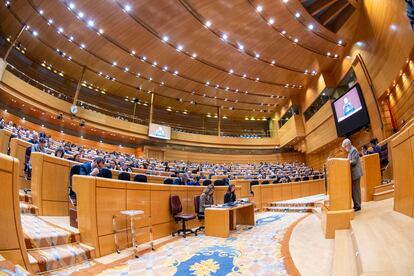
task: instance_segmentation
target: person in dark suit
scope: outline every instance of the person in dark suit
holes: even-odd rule
[[[345,139],[342,143],[342,147],[348,152],[348,158],[350,161],[351,172],[352,180],[352,196],[354,207],[353,207],[355,211],[360,211],[361,209],[361,200],[360,179],[362,175],[363,175],[361,165],[359,154],[358,150],[354,147],[349,139]]]
[[[224,196],[224,203],[231,203],[236,201],[235,189],[235,185],[234,184],[230,184],[226,193]]]
[[[94,162],[88,162],[81,164],[80,169],[80,175],[96,176],[100,176],[101,170],[104,166],[104,159],[100,157],[96,157],[93,161]]]

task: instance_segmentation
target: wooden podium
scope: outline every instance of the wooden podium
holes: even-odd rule
[[[352,208],[352,193],[350,163],[348,159],[338,158],[333,158],[327,160],[327,192],[329,199],[322,207],[322,227],[325,234],[325,238],[331,239],[335,237],[335,230],[342,229],[350,229],[350,220],[352,220],[354,216],[354,211]]]
[[[372,154],[361,157],[361,164],[363,175],[360,182],[361,188],[361,199],[365,202],[374,200],[373,199],[374,187],[380,185],[381,185],[381,178],[380,163],[379,154],[375,153],[377,154]]]

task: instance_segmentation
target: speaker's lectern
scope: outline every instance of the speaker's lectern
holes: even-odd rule
[[[330,239],[335,237],[335,230],[342,229],[350,229],[350,221],[354,216],[354,211],[352,208],[352,196],[350,163],[348,159],[340,158],[333,158],[327,160],[327,193],[329,198],[322,207],[322,225],[325,237]]]

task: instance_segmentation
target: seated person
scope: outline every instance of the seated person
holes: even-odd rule
[[[381,147],[378,144],[378,140],[377,138],[373,138],[372,140],[371,138],[370,144],[372,148],[373,149],[368,152],[370,154],[378,153],[378,155],[381,151]]]
[[[101,157],[97,157],[92,161],[94,162],[88,162],[81,164],[80,169],[80,175],[96,176],[100,176],[101,170],[104,166],[104,159]]]
[[[213,184],[209,184],[204,190],[200,197],[199,213],[202,214],[204,214],[205,210],[205,208],[209,207],[214,204],[214,196],[213,198],[215,188]]]
[[[38,134],[36,132],[32,132],[34,133],[31,135],[31,138],[28,142],[32,144],[37,144],[39,141]]]
[[[55,156],[59,158],[64,158],[64,153],[65,155],[63,147],[59,146],[55,151],[54,156]]]
[[[76,161],[76,162],[80,162],[80,160],[81,156],[78,154],[74,154],[72,158],[69,158],[69,160]]]
[[[187,184],[188,185],[196,186],[200,186],[199,178],[200,180],[199,176],[194,176],[193,179],[188,181]]]
[[[235,185],[234,184],[230,184],[228,187],[228,189],[224,197],[224,203],[232,203],[236,201],[235,189]]]

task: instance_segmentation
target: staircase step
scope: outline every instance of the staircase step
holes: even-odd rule
[[[394,190],[394,183],[389,183],[391,184],[385,184],[377,186],[374,187],[374,193],[378,193],[391,190]]]
[[[31,194],[25,193],[25,192],[21,190],[19,193],[19,201],[24,202],[31,204],[34,202],[32,202],[32,198]]]
[[[28,215],[22,215],[21,218],[23,230],[25,238],[25,242],[27,249],[40,248],[79,242],[80,241],[80,237],[79,233],[71,232],[55,226],[36,216]]]
[[[38,213],[38,207],[32,204],[24,202],[20,202],[20,212],[23,214],[30,214],[37,215]]]
[[[375,193],[374,192],[373,197],[374,201],[378,201],[394,197],[394,189],[386,191],[383,192]]]
[[[332,271],[331,275],[334,276],[348,276],[358,275],[357,268],[356,252],[354,248],[350,230],[336,230],[335,232],[334,255],[333,260]]]
[[[309,207],[266,207],[267,212],[268,211],[277,212],[313,212],[313,209],[315,208]]]
[[[70,266],[83,263],[90,259],[94,257],[94,248],[81,243],[73,243],[69,244],[61,245],[40,249],[29,250],[29,261],[31,265],[32,269],[34,273],[41,273],[55,270],[64,268]]]

